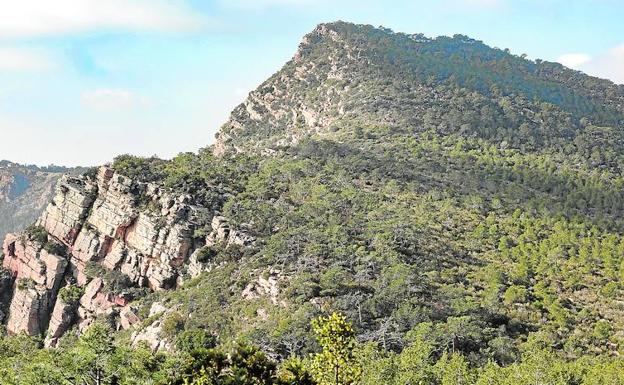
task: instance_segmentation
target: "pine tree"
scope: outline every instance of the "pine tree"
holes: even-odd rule
[[[327,317],[320,317],[312,321],[312,328],[316,334],[317,340],[322,347],[322,351],[311,356],[310,370],[315,380],[319,385],[349,385],[359,383],[362,370],[354,351],[356,347],[355,333],[351,325],[342,314],[334,313]]]

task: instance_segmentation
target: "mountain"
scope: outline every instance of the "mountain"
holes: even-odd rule
[[[624,87],[549,62],[528,60],[461,35],[433,39],[362,25],[340,22],[323,24],[305,36],[293,59],[253,92],[222,127],[213,146],[169,160],[125,156],[80,176],[63,176],[53,198],[35,224],[23,232],[5,237],[2,285],[6,332],[45,337],[46,346],[57,346],[60,352],[82,342],[75,336],[102,322],[116,329],[120,346],[148,346],[188,363],[183,349],[206,331],[225,347],[240,339],[254,343],[275,360],[304,355],[319,349],[310,332],[310,321],[323,313],[339,311],[353,324],[365,361],[362,384],[456,383],[443,376],[461,373],[466,383],[533,383],[531,375],[561,379],[560,384],[590,384],[600,374],[606,383],[622,380],[621,354],[624,338],[624,215]],[[150,374],[166,372],[163,355],[152,357]],[[496,373],[517,382],[490,382]]]
[[[0,161],[0,236],[3,240],[7,233],[20,230],[33,222],[41,213],[52,196],[56,183],[63,173],[71,171],[67,168],[53,166],[47,167],[27,166],[5,161]]]
[[[329,135],[343,124],[360,125],[370,123],[418,131],[434,126],[446,133],[453,133],[499,141],[505,140],[515,147],[530,144],[534,147],[560,146],[577,136],[581,123],[602,126],[622,125],[624,106],[624,87],[568,69],[559,64],[540,61],[533,62],[461,35],[429,39],[421,35],[396,34],[388,30],[339,22],[320,26],[304,38],[294,58],[250,95],[247,101],[234,110],[231,118],[217,135],[216,153],[257,150],[269,151],[283,145],[290,145],[312,135]]]

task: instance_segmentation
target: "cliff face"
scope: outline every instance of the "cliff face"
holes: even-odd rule
[[[138,295],[140,288],[159,290],[175,288],[183,275],[187,273],[187,263],[193,251],[216,241],[226,241],[231,234],[224,232],[223,220],[207,209],[193,203],[192,196],[168,194],[154,184],[140,183],[118,174],[110,168],[102,167],[94,177],[85,176],[79,177],[65,176],[60,180],[53,198],[33,227],[20,234],[9,234],[4,241],[4,268],[8,271],[2,284],[10,290],[5,304],[7,331],[12,334],[24,332],[31,335],[47,333],[49,346],[76,322],[82,330],[97,317],[103,315],[115,317],[120,328],[126,328],[139,320],[127,304]],[[214,230],[207,237],[195,235],[196,230],[211,226],[214,221]],[[58,293],[71,288],[81,294],[71,299]],[[201,263],[195,261],[195,268],[201,270]],[[239,242],[243,244],[248,241],[241,238]]]
[[[246,101],[233,110],[230,118],[217,135],[214,150],[216,155],[241,152],[272,154],[276,149],[297,144],[301,139],[315,135],[329,135],[343,121],[357,120],[384,123],[406,123],[414,119],[392,110],[396,107],[383,102],[391,100],[383,91],[391,92],[395,85],[389,77],[380,77],[372,49],[358,43],[357,37],[345,32],[344,28],[351,26],[343,23],[322,24],[303,38],[294,57],[283,68],[250,94]],[[381,79],[386,86],[379,87]],[[408,88],[413,85],[402,84]],[[423,38],[422,42],[430,41]]]

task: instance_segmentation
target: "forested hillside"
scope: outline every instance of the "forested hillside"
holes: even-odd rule
[[[0,364],[0,383],[125,384],[171,383],[220,384],[624,384],[624,296],[624,87],[547,62],[528,60],[464,36],[430,38],[340,22],[321,25],[305,37],[294,58],[256,90],[234,112],[218,134],[216,145],[169,160],[120,156],[108,167],[60,183],[62,193],[29,231],[10,239],[5,251],[5,268],[19,278],[11,282],[15,294],[9,304],[8,334],[32,334],[4,338]],[[53,284],[40,284],[37,276],[22,278],[20,240],[24,251],[55,255],[69,267],[54,272]],[[39,300],[37,329],[19,319],[21,313],[33,314],[23,298]],[[39,338],[55,349],[40,349]]]

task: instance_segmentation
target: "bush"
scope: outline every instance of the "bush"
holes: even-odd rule
[[[614,298],[616,297],[618,292],[619,286],[617,282],[608,282],[608,283],[604,285],[600,292],[604,297],[609,298]]]
[[[17,283],[17,286],[18,290],[26,290],[35,288],[36,284],[36,283],[33,279],[29,278],[22,278],[24,279],[20,279]]]
[[[521,303],[525,303],[527,299],[527,289],[521,286],[513,285],[506,290],[504,294],[504,301],[506,304]]]
[[[84,292],[84,289],[75,285],[67,285],[59,290],[59,297],[64,303],[68,304],[72,304],[77,303],[80,299]]]
[[[203,329],[183,330],[176,338],[176,342],[175,344],[177,349],[182,352],[190,353],[197,350],[204,349],[210,349],[215,347],[217,340],[214,335]]]
[[[196,255],[197,261],[201,263],[205,263],[213,259],[217,254],[217,252],[212,248],[208,246],[205,246],[198,250]]]
[[[98,172],[98,167],[89,167],[82,175],[88,179],[95,180],[97,176]]]
[[[97,263],[93,261],[90,261],[86,263],[85,270],[85,274],[89,280],[98,277],[103,277],[106,273],[106,269]]]
[[[119,294],[133,285],[132,281],[124,274],[117,270],[111,270],[106,272],[103,278],[105,283],[106,290],[110,292],[115,294]]]
[[[122,155],[115,158],[112,165],[113,169],[123,175],[132,179],[143,182],[152,182],[162,180],[164,176],[163,169],[166,163],[165,161],[154,156],[147,158],[128,155]]]
[[[25,234],[29,240],[41,244],[45,244],[48,240],[48,234],[45,228],[41,226],[31,225],[25,229]]]
[[[133,286],[133,282],[124,274],[117,270],[108,270],[96,262],[90,261],[86,264],[85,275],[90,279],[100,277],[103,279],[105,287],[105,291],[115,294],[119,294],[129,288]]]
[[[48,240],[44,245],[44,250],[49,253],[52,254],[59,256],[66,256],[67,254],[67,249],[65,245],[52,241]]]
[[[595,323],[592,336],[597,343],[607,343],[610,337],[613,332],[613,329],[609,322],[605,320],[600,320]]]
[[[172,339],[183,329],[185,320],[181,314],[177,312],[173,312],[168,314],[163,322],[161,329],[163,336],[168,337],[166,338]]]

